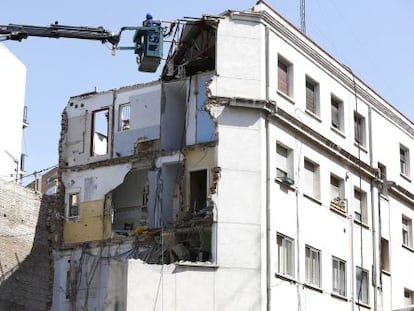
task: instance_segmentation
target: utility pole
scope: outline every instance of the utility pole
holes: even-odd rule
[[[301,24],[300,31],[304,34],[306,34],[306,13],[305,9],[306,5],[305,4],[305,0],[300,0],[300,18]]]

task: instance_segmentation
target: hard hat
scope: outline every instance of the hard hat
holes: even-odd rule
[[[146,19],[151,19],[154,17],[149,13],[146,14]]]

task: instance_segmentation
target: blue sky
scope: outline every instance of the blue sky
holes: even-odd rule
[[[159,79],[159,73],[150,74],[138,72],[134,53],[120,50],[114,58],[107,47],[98,42],[68,39],[30,38],[21,42],[6,42],[6,46],[27,66],[26,99],[30,126],[25,130],[23,141],[23,152],[27,154],[26,169],[28,173],[57,164],[61,113],[70,96],[92,91],[96,88],[101,91],[127,85]],[[414,61],[414,41],[412,37],[414,33],[414,0],[391,1],[387,0],[311,0],[307,0],[306,21],[307,35],[340,62],[348,66],[373,89],[413,121],[414,117],[411,91],[413,83]],[[12,23],[45,26],[56,21],[63,25],[90,26],[101,26],[116,32],[123,26],[133,26],[140,25],[146,13],[151,12],[155,18],[169,21],[184,17],[198,17],[202,14],[218,14],[228,9],[241,10],[252,7],[256,1],[241,0],[177,1],[155,1],[148,2],[124,0],[111,1],[51,0],[29,1],[2,0],[0,15],[0,24]],[[270,0],[266,2],[293,24],[299,27],[299,0]]]

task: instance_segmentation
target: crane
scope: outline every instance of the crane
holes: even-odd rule
[[[61,25],[57,22],[44,27],[42,26],[22,25],[16,24],[0,25],[0,41],[12,40],[17,41],[21,41],[30,37],[63,38],[70,38],[99,41],[103,43],[108,43],[112,45],[113,54],[118,50],[133,50],[137,55],[138,71],[147,72],[155,72],[159,66],[163,53],[163,37],[167,34],[165,28],[161,26],[161,22],[152,20],[152,16],[147,14],[147,20],[143,22],[143,26],[125,26],[116,34],[102,27],[90,27]],[[119,46],[121,36],[124,31],[135,31],[133,38],[134,46],[126,47]]]

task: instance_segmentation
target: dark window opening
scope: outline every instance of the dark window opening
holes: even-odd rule
[[[201,170],[199,171],[195,171],[190,173],[190,211],[194,212],[202,210],[206,207],[207,197],[207,170]]]
[[[108,145],[109,123],[109,109],[104,109],[102,110],[94,111],[92,114],[92,121],[91,142],[92,140],[91,149],[91,156],[104,155],[108,153]]]
[[[79,215],[79,193],[73,193],[69,195],[69,210],[68,214],[69,218],[74,217],[78,217]]]

